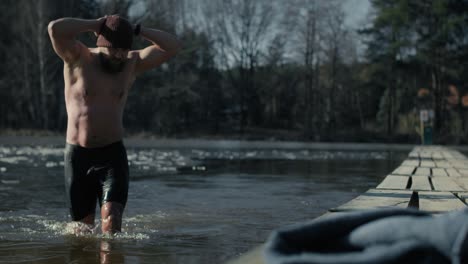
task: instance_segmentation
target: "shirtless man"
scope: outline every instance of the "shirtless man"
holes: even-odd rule
[[[48,31],[54,50],[64,63],[65,100],[68,117],[65,154],[65,182],[72,220],[88,225],[94,226],[96,199],[101,207],[102,233],[114,233],[121,230],[122,214],[127,201],[129,176],[126,151],[122,141],[123,137],[122,116],[128,93],[137,75],[163,63],[176,54],[180,48],[180,44],[173,35],[157,30],[130,24],[127,20],[117,15],[91,20],[63,18],[48,23]],[[83,32],[93,32],[98,36],[95,48],[89,48],[76,39],[77,35]],[[131,50],[133,35],[140,35],[153,44],[141,50]]]

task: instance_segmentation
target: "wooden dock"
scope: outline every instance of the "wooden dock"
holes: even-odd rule
[[[414,148],[409,154],[408,158],[397,168],[393,172],[386,176],[382,182],[375,188],[369,190],[352,200],[338,207],[329,209],[329,211],[326,215],[344,212],[367,209],[390,207],[396,207],[405,208],[412,207],[424,211],[435,213],[440,213],[465,208],[468,197],[468,159],[458,151],[444,147],[438,146],[420,146]],[[261,245],[238,258],[227,263],[231,264],[264,264]]]

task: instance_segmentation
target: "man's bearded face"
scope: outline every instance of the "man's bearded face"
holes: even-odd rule
[[[123,69],[128,59],[127,58],[128,50],[122,49],[112,48],[108,48],[108,54],[101,52],[99,54],[100,62],[102,70],[107,73],[112,74],[116,74],[122,72]]]

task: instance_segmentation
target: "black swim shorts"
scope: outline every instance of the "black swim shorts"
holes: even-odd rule
[[[65,184],[68,201],[70,202],[70,210],[73,221],[78,221],[95,212],[96,204],[97,199],[100,206],[107,202],[116,202],[125,206],[127,201],[129,180],[129,170],[126,149],[121,141],[103,147],[93,148],[86,148],[76,145],[66,144],[64,157],[65,179]]]

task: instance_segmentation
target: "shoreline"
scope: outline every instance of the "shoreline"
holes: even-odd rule
[[[143,148],[148,147],[170,149],[176,148],[189,149],[193,148],[210,149],[304,149],[319,150],[323,149],[332,150],[395,150],[408,151],[419,145],[411,144],[368,143],[330,142],[314,142],[292,141],[253,140],[223,139],[202,139],[192,138],[186,139],[164,138],[149,138],[134,136],[124,138],[124,143],[129,147]],[[30,136],[0,135],[0,145],[5,146],[48,145],[61,146],[65,144],[65,139],[64,135]],[[468,145],[462,145],[460,146],[445,146],[464,151],[468,151]]]

